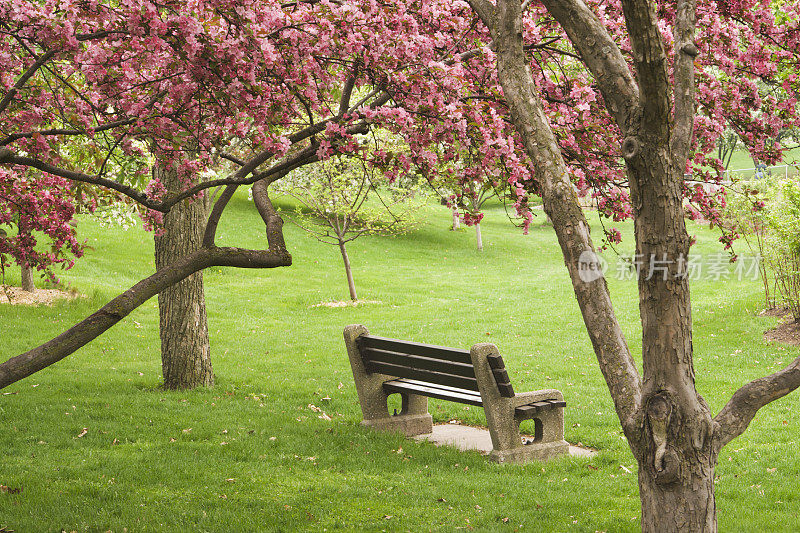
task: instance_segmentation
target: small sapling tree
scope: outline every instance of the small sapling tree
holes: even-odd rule
[[[767,218],[770,227],[767,239],[767,259],[774,272],[778,293],[783,304],[788,308],[796,322],[800,322],[800,186],[793,177],[778,183],[775,187],[774,197],[769,204]]]
[[[742,237],[750,251],[753,255],[758,257],[758,265],[759,273],[763,283],[766,309],[772,309],[776,308],[776,296],[770,287],[775,277],[770,268],[767,260],[770,230],[767,206],[770,190],[770,182],[766,179],[741,184],[741,188],[733,187],[727,189],[724,217],[727,230]]]
[[[277,191],[295,199],[298,203],[293,220],[297,225],[322,243],[338,246],[343,260],[350,296],[355,303],[358,299],[346,244],[364,235],[400,235],[413,229],[416,224],[415,214],[426,200],[417,186],[405,184],[403,179],[388,180],[380,171],[356,157],[338,156],[295,172],[286,179],[274,184]]]

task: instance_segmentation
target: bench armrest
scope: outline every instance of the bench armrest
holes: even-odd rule
[[[514,409],[521,406],[528,405],[534,402],[546,400],[550,399],[563,400],[563,395],[558,389],[544,389],[540,390],[520,393],[517,393],[514,397],[510,399],[510,407]]]

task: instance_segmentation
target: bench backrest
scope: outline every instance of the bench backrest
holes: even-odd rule
[[[367,372],[417,380],[442,386],[453,387],[474,391],[479,391],[471,356],[469,351],[362,334],[356,341]],[[514,391],[500,354],[489,356],[489,364],[492,370],[498,390],[503,397],[514,397]]]

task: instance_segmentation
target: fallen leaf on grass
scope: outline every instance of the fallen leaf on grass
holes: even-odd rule
[[[228,478],[224,481],[231,483],[235,483],[236,482],[235,478]]]
[[[16,488],[3,485],[0,485],[0,493],[5,493],[13,495],[19,494],[23,492],[23,488],[21,487]]]
[[[84,437],[88,432],[88,428],[83,428],[80,434],[73,438],[75,438],[75,439]]]

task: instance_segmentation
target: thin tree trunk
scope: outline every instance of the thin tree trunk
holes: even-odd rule
[[[357,301],[357,295],[356,291],[349,258],[346,249],[344,241],[340,240],[339,242],[339,246],[343,261],[345,269],[347,280],[349,290],[352,301]]]
[[[453,208],[452,214],[453,218],[452,229],[456,230],[460,229],[460,218],[457,210]]]
[[[23,262],[20,264],[21,268],[21,287],[23,291],[30,292],[34,292],[35,288],[33,274],[33,269],[28,262]],[[26,236],[30,235],[29,229],[22,219],[21,214],[17,220],[18,231],[20,236]]]
[[[481,227],[480,223],[475,224],[476,232],[476,238],[478,252],[483,250],[483,244],[481,231]]]
[[[21,287],[23,291],[34,292],[35,289],[33,273],[33,268],[27,263],[23,263],[21,266]]]
[[[162,364],[164,387],[168,389],[185,389],[214,385],[214,376],[210,356],[210,348],[203,283],[203,272],[199,271],[176,284],[163,290],[158,297],[160,320],[160,329]],[[208,204],[204,195],[201,199],[187,200],[176,205],[164,217],[163,231],[155,235],[155,260],[157,269],[161,269],[182,257],[200,248],[208,210]],[[155,166],[154,175],[170,190],[180,190],[180,184],[175,172]]]

